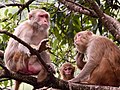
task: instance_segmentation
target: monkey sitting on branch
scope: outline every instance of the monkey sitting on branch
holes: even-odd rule
[[[6,49],[4,55],[5,64],[9,70],[15,72],[28,75],[37,75],[38,79],[37,80],[38,82],[42,82],[47,76],[47,71],[39,61],[36,55],[32,55],[28,48],[23,45],[17,41],[12,38],[10,38]],[[49,13],[42,9],[34,9],[36,10],[32,10],[29,14],[29,19],[20,24],[15,30],[14,35],[21,39],[22,40],[35,49],[38,50],[42,42],[46,39],[47,39],[48,35],[48,31],[50,27],[50,15]],[[49,53],[46,51],[42,51],[40,54],[40,55],[44,61],[46,63],[52,67],[53,70],[53,66],[52,66]],[[15,90],[18,90],[21,82],[20,81],[16,81]]]
[[[115,45],[112,41],[107,38],[103,36],[99,36],[94,34],[90,31],[81,31],[76,34],[74,38],[74,43],[77,49],[80,54],[77,55],[84,54],[86,54],[88,59],[86,63],[82,63],[81,65],[83,66],[79,66],[79,61],[81,60],[82,62],[82,59],[78,58],[80,56],[77,56],[77,63],[78,67],[82,69],[79,74],[79,75],[69,81],[70,82],[75,82],[80,83],[85,81],[83,80],[87,78],[87,84],[101,85],[114,86],[120,86],[120,54],[120,50],[117,45]]]

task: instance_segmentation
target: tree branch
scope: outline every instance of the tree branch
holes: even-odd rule
[[[30,4],[34,1],[36,0],[30,0],[24,4],[5,4],[4,6],[4,4],[0,6],[0,8],[2,8],[8,6],[21,6],[19,10],[17,11],[17,15],[21,13],[25,8],[30,9],[28,8]],[[6,18],[5,20],[1,21],[3,22],[7,20]],[[14,16],[10,17],[13,18],[13,17]],[[29,10],[28,9],[28,11],[29,11]]]
[[[88,9],[85,7],[81,5],[76,3],[69,0],[57,0],[59,1],[66,6],[67,6],[67,8],[71,9],[69,10],[74,10],[75,12],[79,12],[79,13],[94,17],[99,17],[101,21],[103,24],[107,29],[114,37],[116,41],[118,41],[119,44],[120,42],[120,22],[117,21],[117,20],[110,16],[102,12],[104,11],[100,10],[99,6],[92,0],[86,0],[91,6],[93,9],[94,10]]]
[[[19,4],[15,3],[16,4],[0,4],[0,8],[3,8],[7,6],[23,6],[23,4]]]
[[[59,1],[67,7],[67,8],[76,12],[78,12],[82,14],[89,15],[87,16],[96,17],[94,18],[98,17],[96,13],[92,10],[85,7],[79,4],[69,0],[57,0]]]
[[[17,13],[18,14],[22,12],[27,6],[28,8],[30,4],[34,1],[36,0],[29,0],[29,1],[22,5],[22,6]]]
[[[103,24],[112,35],[114,36],[115,40],[119,42],[120,44],[120,22],[115,19],[112,17],[104,13],[103,12],[96,3],[92,0],[86,0],[91,6],[98,16],[102,22]]]
[[[119,90],[119,89],[118,87],[106,86],[91,85],[79,84],[73,83],[69,84],[71,85],[69,86],[68,82],[61,80],[57,78],[52,75],[49,74],[47,78],[42,82],[37,82],[37,79],[36,78],[31,76],[25,75],[20,74],[11,72],[9,70],[5,71],[7,70],[0,70],[0,78],[8,78],[24,82],[33,86],[34,86],[34,89],[38,89],[44,87],[44,86],[49,87],[58,88],[56,89],[65,90],[70,90],[70,88],[73,90],[94,90],[92,89],[97,90]]]

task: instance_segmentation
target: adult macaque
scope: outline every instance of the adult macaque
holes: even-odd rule
[[[75,67],[71,64],[71,63],[67,62],[63,64],[60,69],[60,75],[61,75],[63,80],[67,81],[73,78],[74,78]]]
[[[5,61],[5,63],[8,69],[14,72],[21,73],[21,74],[34,75],[38,75],[38,82],[39,82],[43,81],[46,77],[47,76],[47,72],[44,68],[38,61],[38,59],[36,55],[31,55],[29,49],[12,38],[9,39],[8,45],[5,51],[4,57]],[[48,32],[50,25],[50,17],[49,13],[44,10],[40,9],[34,9],[36,10],[32,10],[29,14],[29,19],[24,22],[18,26],[15,30],[14,35],[15,35],[21,39],[34,48],[37,49],[40,47],[42,41],[48,37]],[[49,53],[45,51],[44,51],[40,53],[41,56],[45,62],[46,63],[50,64],[51,62]],[[18,90],[20,82],[16,82],[15,90]]]
[[[101,36],[98,36],[89,31],[81,31],[83,32],[79,32],[75,35],[74,42],[74,43],[79,53],[85,53],[87,55],[87,59],[88,59],[86,64],[85,64],[83,68],[77,77],[76,77],[69,81],[71,82],[81,82],[86,78],[88,78],[87,83],[90,84],[102,85],[119,86],[120,84],[120,53],[120,49],[110,40],[105,37]]]

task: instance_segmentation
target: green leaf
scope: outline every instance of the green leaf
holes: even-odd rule
[[[17,16],[17,14],[16,12],[13,16],[13,20],[15,21]]]
[[[8,9],[6,9],[4,13],[4,14],[6,17],[8,13]]]
[[[20,0],[21,3],[24,3],[26,1],[24,0]]]
[[[5,2],[8,2],[8,0],[5,0]]]
[[[8,83],[8,81],[4,81],[4,86],[7,87]]]
[[[11,17],[12,17],[12,13],[9,13],[8,16]]]

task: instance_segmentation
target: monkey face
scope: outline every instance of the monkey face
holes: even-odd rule
[[[38,21],[40,25],[43,25],[48,27],[49,25],[49,18],[47,13],[42,13],[41,15],[40,11],[38,14],[37,12]]]
[[[73,69],[72,68],[68,66],[69,67],[65,67],[64,70],[64,74],[67,75],[71,75]]]
[[[74,39],[74,43],[77,49],[80,53],[84,53],[86,51],[87,45],[88,44],[90,39],[91,39],[91,37],[93,34],[89,31],[81,31],[83,32],[79,32],[75,35]]]
[[[31,24],[36,28],[42,31],[42,30],[46,30],[49,29],[50,25],[50,17],[49,13],[43,10],[37,10],[39,9],[31,11],[31,13],[29,13],[29,19]]]

